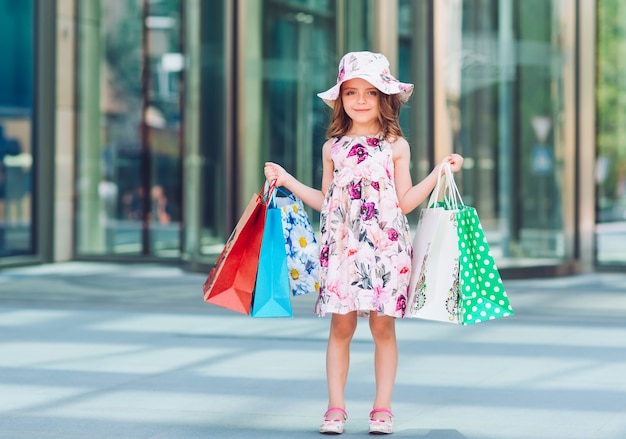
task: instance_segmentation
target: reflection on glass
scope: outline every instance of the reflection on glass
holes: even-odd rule
[[[181,52],[180,0],[163,0],[150,3],[146,18],[147,35],[148,41],[146,58],[149,63],[148,94],[145,98],[147,102],[145,112],[146,140],[150,158],[148,178],[144,178],[144,185],[149,187],[150,201],[150,212],[148,216],[150,227],[150,253],[162,256],[178,257],[180,249],[181,202],[182,198],[181,181],[181,158],[180,141],[181,119],[181,76],[184,66],[184,58]]]
[[[246,172],[242,179],[242,187],[247,199],[263,180],[261,163],[266,159],[280,163],[302,182],[320,188],[322,169],[321,151],[331,110],[315,94],[328,88],[337,76],[336,65],[341,55],[336,55],[335,22],[335,1],[302,1],[264,0],[263,7],[249,14],[250,25],[246,27],[250,42],[246,47],[244,69],[247,73],[241,91],[247,98],[242,116],[245,129],[243,142],[246,152],[242,165]],[[313,223],[320,219],[318,215],[310,214]]]
[[[431,136],[431,128],[432,118],[430,114],[430,55],[432,36],[429,31],[429,8],[428,1],[400,0],[398,6],[398,43],[399,79],[414,84],[414,92],[409,102],[401,107],[400,122],[404,135],[411,146],[412,179],[416,182],[425,178],[432,168],[429,158],[429,152],[432,147]],[[416,225],[418,218],[419,208],[410,213],[409,219]]]
[[[228,106],[226,92],[230,82],[227,77],[228,65],[225,41],[227,30],[227,9],[226,0],[208,2],[200,0],[187,3],[188,13],[187,29],[191,36],[187,39],[188,51],[195,53],[201,61],[191,68],[197,68],[200,72],[194,72],[198,77],[194,84],[188,80],[187,102],[198,102],[187,111],[196,111],[198,118],[193,126],[188,126],[188,133],[193,129],[199,133],[199,140],[193,145],[188,144],[192,155],[202,157],[200,165],[199,178],[187,186],[187,190],[194,193],[191,204],[198,203],[198,210],[193,210],[200,218],[200,243],[198,253],[205,255],[215,255],[220,253],[231,230],[225,224],[226,197],[233,197],[232,187],[226,187],[227,175],[227,163],[226,154],[233,152],[225,149],[233,147],[227,143],[227,110]],[[199,28],[198,32],[193,32],[192,21]],[[187,246],[190,251],[197,244],[193,242]],[[195,116],[188,114],[187,123]],[[197,238],[193,235],[192,241]]]
[[[624,110],[624,103],[626,96],[626,41],[623,36],[626,32],[626,3],[618,1],[599,0],[597,6],[598,15],[597,66],[597,134],[598,156],[596,167],[597,191],[597,260],[600,265],[626,265],[626,114]]]
[[[34,28],[33,24],[34,8],[32,0],[18,2],[7,0],[0,0],[0,52],[5,60],[0,71],[0,257],[30,254],[34,253],[33,232],[33,201],[32,183],[33,147],[32,143],[33,87]]]
[[[271,67],[264,70],[264,95],[268,97],[262,105],[269,116],[265,130],[268,141],[270,159],[278,161],[306,184],[317,186],[321,185],[321,147],[324,141],[328,108],[315,94],[326,89],[329,83],[325,74],[329,64],[335,65],[334,54],[334,17],[328,1],[308,2],[306,11],[287,7],[280,1],[268,1],[268,7],[264,15],[264,39],[263,50],[265,62]],[[291,1],[296,5],[304,2]]]
[[[466,157],[462,178],[463,201],[478,208],[483,226],[501,265],[514,265],[561,260],[566,257],[563,227],[563,166],[564,160],[562,139],[563,85],[562,8],[561,1],[468,0],[448,2],[446,42],[447,46],[445,78],[452,147]]]
[[[77,219],[77,252],[81,254],[147,254],[161,256],[177,255],[179,250],[180,212],[180,140],[179,81],[183,65],[179,41],[179,0],[147,2],[116,0],[79,3],[80,28],[79,51],[79,153]],[[146,73],[142,76],[142,63],[146,63]]]

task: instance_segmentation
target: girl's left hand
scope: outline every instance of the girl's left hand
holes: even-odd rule
[[[460,154],[453,153],[448,156],[442,160],[440,164],[449,163],[453,172],[457,172],[462,169],[463,158]]]
[[[264,172],[266,179],[270,182],[274,182],[277,187],[285,186],[290,175],[283,167],[275,163],[271,162],[266,162],[264,168]]]

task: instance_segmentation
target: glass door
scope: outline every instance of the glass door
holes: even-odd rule
[[[327,109],[322,100],[316,97],[316,93],[328,88],[325,72],[329,63],[334,65],[334,33],[333,4],[328,1],[311,1],[305,9],[297,2],[267,0],[263,23],[263,33],[264,37],[263,52],[268,68],[263,79],[264,113],[269,116],[264,130],[271,159],[278,160],[308,185],[319,186],[321,182],[321,147],[324,142]]]
[[[77,255],[138,255],[176,258],[180,253],[181,207],[181,81],[184,62],[181,50],[180,0],[164,0],[157,2],[146,0],[92,0],[78,3],[79,20],[78,159],[76,249]]]

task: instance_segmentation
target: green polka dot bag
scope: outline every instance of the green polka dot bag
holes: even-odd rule
[[[467,325],[514,315],[499,272],[492,256],[475,208],[468,206],[460,206],[456,214],[459,254],[459,293],[458,319],[461,324]]]
[[[444,177],[439,178],[431,196],[427,208],[422,209],[413,243],[413,261],[407,306],[406,317],[441,321],[461,325],[468,325],[513,315],[513,311],[509,301],[498,270],[491,254],[475,208],[464,205],[457,188],[450,167],[446,165]],[[443,201],[438,200],[443,189]]]

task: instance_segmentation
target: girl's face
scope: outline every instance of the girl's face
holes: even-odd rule
[[[346,113],[352,121],[354,127],[377,131],[379,113],[380,109],[379,104],[379,97],[380,91],[366,80],[359,78],[354,78],[343,83],[341,89],[341,96],[343,107]]]

